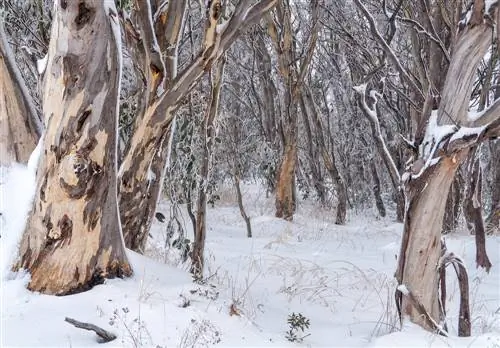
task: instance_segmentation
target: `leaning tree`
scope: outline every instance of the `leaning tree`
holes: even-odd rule
[[[176,113],[184,99],[203,77],[247,28],[258,22],[264,14],[274,7],[277,0],[261,0],[257,2],[246,0],[239,1],[226,18],[220,0],[215,0],[208,3],[202,42],[197,54],[181,71],[177,71],[180,39],[184,28],[183,24],[190,15],[186,8],[187,1],[175,1],[165,2],[157,0],[136,0],[134,4],[135,14],[124,24],[128,34],[143,53],[142,65],[146,83],[145,105],[141,107],[132,135],[119,170],[119,202],[121,219],[126,246],[143,253],[161,189],[169,152],[169,140],[175,121]]]
[[[404,228],[396,273],[398,284],[396,298],[400,314],[426,329],[445,334],[445,283],[443,275],[447,265],[453,264],[459,278],[462,298],[460,307],[459,335],[470,335],[470,317],[468,305],[468,282],[463,263],[447,250],[441,239],[448,194],[459,166],[469,158],[473,149],[486,140],[496,138],[500,135],[500,98],[496,100],[479,115],[469,110],[478,65],[492,46],[498,12],[498,3],[475,0],[463,19],[456,24],[446,15],[450,36],[447,41],[451,48],[449,53],[440,37],[427,32],[439,47],[437,49],[449,55],[447,72],[443,83],[425,77],[428,85],[416,84],[382,36],[375,19],[359,0],[354,1],[368,21],[373,35],[383,47],[388,58],[398,71],[403,81],[418,93],[421,86],[425,87],[420,104],[421,108],[414,141],[407,143],[415,154],[401,178],[406,200]],[[383,91],[375,89],[368,90],[365,83],[355,88],[360,97],[360,104],[365,113],[374,119],[378,118],[378,102],[384,98]],[[459,14],[461,4],[449,4],[451,10],[447,12],[436,3],[426,13],[427,20],[436,20],[431,15]],[[439,65],[430,65],[435,71],[440,71]],[[470,199],[478,200],[479,196],[472,193]],[[413,25],[419,25],[416,21],[409,21]]]

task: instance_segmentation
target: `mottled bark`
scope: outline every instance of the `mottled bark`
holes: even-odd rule
[[[296,209],[295,194],[295,170],[297,165],[298,119],[298,105],[303,86],[303,81],[308,70],[315,49],[318,36],[318,1],[310,2],[312,14],[311,31],[307,48],[301,62],[297,66],[297,43],[294,38],[292,22],[292,8],[289,0],[279,0],[274,19],[268,21],[268,31],[278,56],[279,72],[283,80],[283,103],[285,107],[284,114],[280,115],[283,126],[283,140],[284,148],[277,176],[276,198],[275,202],[276,210],[276,216],[288,220],[292,220]]]
[[[469,107],[469,101],[478,63],[483,58],[491,43],[492,28],[487,22],[488,18],[497,18],[498,7],[490,7],[490,13],[484,13],[484,1],[476,0],[474,4],[473,13],[483,13],[478,20],[474,14],[471,19],[460,28],[443,89],[441,93],[442,98],[436,116],[431,116],[423,140],[418,160],[414,162],[410,171],[405,174],[406,212],[403,235],[396,274],[397,281],[409,291],[398,291],[397,296],[402,316],[407,317],[413,322],[429,330],[435,330],[440,317],[437,267],[441,254],[440,240],[447,197],[458,167],[467,157],[470,149],[496,131],[498,115],[484,114],[478,123],[493,119],[493,122],[477,135],[453,138],[457,131],[454,125],[467,123],[467,114]],[[448,137],[440,137],[436,140],[436,127],[444,126],[450,132]],[[422,308],[417,308],[411,296],[416,297]],[[424,308],[426,315],[421,315]]]
[[[256,3],[246,0],[239,3],[232,16],[221,31],[216,31],[217,27],[221,20],[220,1],[214,1],[210,2],[204,40],[199,53],[184,70],[172,75],[176,60],[168,61],[171,57],[167,57],[167,75],[164,81],[164,90],[161,94],[156,90],[152,95],[150,104],[146,109],[142,118],[137,124],[119,171],[119,203],[123,231],[127,247],[139,252],[143,252],[154,214],[163,180],[163,176],[169,153],[169,147],[166,143],[166,138],[170,137],[175,120],[176,111],[184,98],[200,80],[203,76],[232,44],[245,29],[259,21],[262,16],[274,6],[277,0],[262,0]],[[184,13],[172,3],[172,7],[176,10],[167,15],[174,20],[175,14]],[[154,77],[158,66],[149,66],[149,73]],[[168,18],[165,24],[165,30],[178,30],[176,25],[168,29]],[[168,32],[169,40],[176,36]],[[155,43],[156,39],[150,38],[146,41]],[[169,47],[166,52],[176,52]]]
[[[276,217],[291,221],[296,210],[295,191],[295,169],[297,161],[297,142],[293,140],[286,144],[284,152],[278,172],[278,175],[276,191],[276,199],[275,203],[276,207]]]
[[[415,180],[411,180],[406,186],[407,206],[403,237],[396,275],[399,284],[404,284],[421,303],[431,318],[438,322],[440,313],[438,301],[439,297],[438,292],[439,279],[436,269],[441,253],[441,228],[449,189],[458,166],[457,158],[443,158],[436,166],[428,169],[426,173]],[[401,304],[401,311],[403,316],[407,316],[415,323],[429,330],[435,329],[431,323],[425,317],[420,315],[420,310],[413,305],[413,301],[403,294]]]
[[[116,139],[121,66],[120,37],[117,14],[113,2],[79,1],[80,2],[56,1],[43,97],[44,114],[49,123],[43,139],[43,147],[37,177],[37,186],[33,205],[21,243],[16,270],[24,268],[32,274],[28,289],[49,294],[64,295],[87,290],[107,278],[127,276],[132,272],[126,257],[122,239],[116,199]]]
[[[0,137],[0,166],[8,165],[14,162],[26,163],[37,144],[42,132],[42,126],[35,109],[30,95],[15,61],[13,53],[10,49],[2,23],[0,23]]]

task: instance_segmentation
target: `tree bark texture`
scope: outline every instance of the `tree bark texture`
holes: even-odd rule
[[[35,109],[30,95],[15,61],[14,55],[8,44],[6,34],[3,27],[3,23],[0,23],[0,137],[0,166],[4,166],[13,162],[26,163],[37,144],[42,132],[42,126]]]
[[[37,186],[33,205],[20,246],[19,257],[15,269],[27,269],[31,274],[29,289],[49,294],[64,295],[85,291],[107,278],[128,276],[132,273],[123,245],[117,206],[116,178],[117,124],[121,66],[120,37],[117,13],[112,1],[62,1],[56,1],[44,85],[44,114],[49,123],[43,139],[43,149],[37,174]]]
[[[148,86],[150,103],[140,121],[137,122],[133,135],[119,171],[119,203],[123,231],[127,247],[143,253],[156,207],[170,150],[165,142],[167,137],[171,137],[172,128],[175,123],[175,113],[184,98],[245,29],[249,26],[258,22],[263,14],[270,10],[275,5],[277,0],[262,0],[254,4],[246,0],[240,2],[232,16],[220,32],[216,29],[221,20],[220,1],[210,2],[204,40],[200,52],[184,70],[175,73],[176,61],[167,56],[166,63],[148,64],[148,73],[152,76],[150,84],[163,79],[164,92],[160,93],[153,86]],[[176,42],[179,28],[175,23],[170,27],[169,20],[175,21],[176,16],[183,16],[185,11],[174,1],[167,4],[173,9],[166,12],[167,19],[162,18],[163,14],[158,18],[165,23],[165,30],[172,30],[168,33],[169,41]],[[160,47],[165,47],[167,52],[175,53],[177,49],[167,48],[163,42],[158,42]],[[156,38],[150,37],[145,44],[150,49],[150,43],[157,42]],[[158,51],[150,56],[158,62]],[[148,27],[150,34],[158,34]],[[160,79],[156,74],[162,74],[165,78]],[[162,69],[165,65],[167,72],[166,76]],[[142,20],[142,26],[145,27],[146,20]],[[146,19],[148,15],[143,13]]]
[[[284,114],[280,115],[283,125],[284,149],[277,175],[276,200],[275,199],[276,216],[288,220],[292,220],[296,209],[295,192],[295,171],[297,164],[298,105],[302,91],[303,81],[308,70],[316,45],[318,34],[318,1],[311,1],[311,7],[312,11],[311,32],[307,49],[299,65],[297,65],[296,48],[297,43],[294,39],[292,20],[292,8],[289,0],[279,0],[274,21],[268,20],[268,30],[278,56],[279,72],[283,81],[283,96]]]
[[[437,267],[441,253],[440,239],[447,197],[458,167],[467,158],[471,147],[476,145],[483,137],[488,136],[489,129],[480,132],[478,136],[452,138],[459,128],[455,125],[467,124],[467,115],[472,88],[478,64],[490,46],[492,29],[488,19],[497,17],[498,7],[490,7],[490,13],[484,13],[484,1],[476,0],[473,6],[471,19],[463,24],[458,31],[456,44],[441,95],[441,101],[436,115],[430,117],[419,153],[419,160],[414,162],[410,171],[405,174],[406,211],[403,236],[396,275],[399,284],[404,285],[408,291],[399,291],[398,300],[402,316],[407,317],[413,322],[429,330],[436,330],[439,322],[438,277]],[[425,309],[427,315],[423,315],[411,299],[413,295]],[[448,136],[436,137],[437,126],[448,130]],[[493,131],[497,123],[492,123],[489,127]],[[491,117],[491,113],[482,117]]]

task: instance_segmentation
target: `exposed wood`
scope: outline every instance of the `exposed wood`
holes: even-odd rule
[[[38,117],[31,98],[17,65],[12,51],[9,46],[2,22],[0,25],[0,129],[0,166],[10,165],[13,162],[26,163],[37,144],[42,132],[42,125]]]
[[[100,339],[97,341],[100,343],[105,343],[110,342],[116,339],[117,337],[116,335],[93,324],[78,321],[74,319],[67,317],[65,319],[66,323],[67,322],[78,328],[84,329],[90,331],[94,331]]]
[[[486,53],[491,42],[492,28],[484,17],[479,23],[470,22],[460,28],[443,89],[442,97],[437,114],[437,120],[431,117],[419,155],[419,160],[413,164],[413,170],[405,175],[405,189],[407,205],[403,236],[396,275],[397,283],[407,285],[434,321],[438,320],[440,315],[438,291],[438,276],[436,268],[441,254],[440,242],[446,199],[458,167],[467,157],[471,147],[475,146],[482,138],[483,134],[475,135],[470,139],[459,137],[446,146],[447,137],[435,139],[436,127],[446,124],[450,130],[456,131],[455,125],[465,123],[469,106],[469,100],[477,66]],[[401,310],[403,317],[407,317],[415,323],[429,330],[435,329],[421,316],[421,312],[407,295],[401,294]],[[473,6],[484,6],[484,2],[476,0]],[[494,8],[495,13],[487,15],[495,18],[499,8]],[[434,150],[441,147],[445,150],[438,153]],[[460,273],[459,278],[465,277]]]
[[[76,2],[55,2],[54,16],[49,50],[43,101],[45,118],[49,122],[43,140],[43,146],[37,177],[36,190],[32,208],[20,246],[19,257],[15,269],[26,269],[32,274],[28,289],[48,294],[63,295],[85,291],[109,278],[129,276],[132,272],[126,256],[122,239],[116,197],[116,140],[121,67],[120,36],[117,14],[113,4],[88,0]]]

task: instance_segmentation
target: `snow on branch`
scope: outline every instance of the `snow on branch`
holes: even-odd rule
[[[360,97],[359,102],[364,114],[369,119],[372,129],[373,135],[379,151],[380,151],[385,163],[388,167],[392,181],[395,186],[399,186],[401,179],[396,165],[388,149],[382,133],[376,107],[378,99],[383,96],[375,90],[370,90],[369,95],[373,102],[372,107],[370,107],[367,103],[366,97],[367,83],[352,87],[353,89]]]

